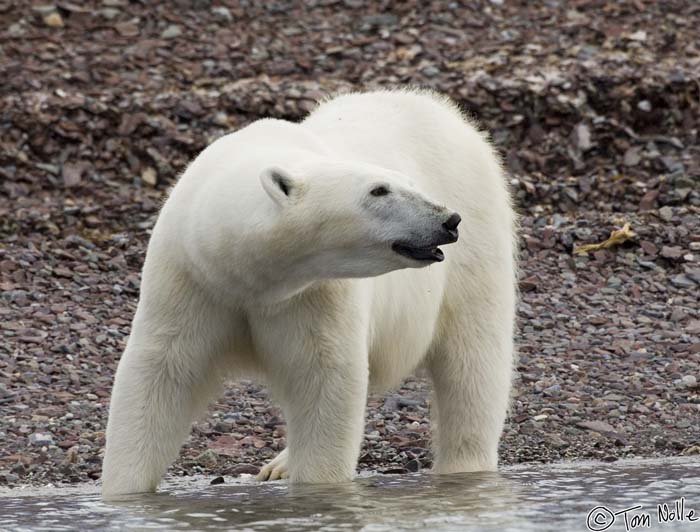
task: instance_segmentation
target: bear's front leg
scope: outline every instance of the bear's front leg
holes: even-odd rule
[[[443,324],[442,337],[427,363],[434,385],[433,419],[434,423],[434,472],[441,473],[491,471],[496,469],[498,460],[498,445],[507,412],[511,387],[513,360],[513,296],[509,291],[509,277],[503,283],[493,285],[500,288],[502,296],[494,288],[491,301],[480,301],[476,295],[471,297],[473,310],[465,302],[461,308],[470,309],[460,313],[452,313],[450,320]]]
[[[368,360],[365,323],[335,306],[329,307],[306,298],[275,314],[256,317],[251,323],[256,346],[264,360],[268,379],[274,398],[280,402],[287,422],[286,472],[291,483],[333,483],[351,480],[354,476],[362,440],[368,380]],[[263,470],[260,478],[264,480],[272,474],[275,466]]]
[[[106,498],[122,495],[154,491],[170,463],[176,458],[181,445],[189,433],[193,419],[202,412],[213,395],[220,390],[222,378],[221,356],[222,332],[227,322],[195,294],[180,287],[179,292],[187,301],[173,299],[171,307],[140,302],[127,347],[119,363],[111,398],[102,475],[102,494]]]

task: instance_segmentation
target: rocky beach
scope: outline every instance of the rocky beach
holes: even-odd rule
[[[105,0],[46,4],[0,0],[0,390],[0,486],[74,483],[99,479],[111,384],[137,302],[141,268],[150,232],[167,191],[189,160],[215,138],[265,116],[299,120],[328,94],[414,84],[448,94],[489,133],[503,158],[522,226],[517,378],[500,452],[504,464],[700,454],[700,41],[700,4],[689,0],[510,2],[505,0],[449,2],[334,0],[247,2]],[[195,426],[170,475],[206,474],[215,480],[253,472],[285,447],[285,422],[263,388],[248,382],[233,383]],[[370,397],[359,469],[395,473],[430,467],[430,383],[420,374],[395,391]],[[629,224],[609,245],[583,252],[581,245],[600,244]]]

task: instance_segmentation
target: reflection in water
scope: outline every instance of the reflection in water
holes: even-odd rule
[[[54,489],[50,495],[37,489],[25,496],[16,496],[12,490],[0,496],[0,530],[121,530],[126,529],[201,530],[361,530],[370,532],[408,530],[586,530],[586,518],[591,509],[602,504],[614,512],[636,505],[651,514],[651,527],[667,530],[700,528],[699,523],[683,522],[657,523],[656,504],[670,504],[684,496],[687,509],[695,508],[700,516],[700,461],[686,459],[625,462],[614,464],[563,464],[550,466],[510,468],[498,473],[465,474],[436,476],[425,473],[400,476],[368,476],[347,484],[330,486],[289,486],[284,482],[259,484],[251,479],[210,487],[205,479],[171,481],[156,495],[126,497],[116,502],[103,503],[96,493],[70,494],[70,488]],[[608,530],[625,530],[622,515]]]
[[[398,524],[410,528],[422,528],[429,523],[453,522],[457,513],[473,520],[485,512],[494,513],[505,511],[514,501],[511,491],[513,483],[497,474],[460,475],[439,477],[424,474],[404,477],[374,476],[343,485],[289,486],[285,484],[250,484],[225,486],[202,493],[175,493],[151,497],[148,501],[133,499],[114,504],[130,511],[136,510],[143,518],[155,520],[175,507],[182,509],[168,514],[168,519],[175,519],[186,528],[204,529],[210,520],[262,531],[283,524],[289,529],[303,530],[325,526],[328,530],[337,529],[394,530]]]

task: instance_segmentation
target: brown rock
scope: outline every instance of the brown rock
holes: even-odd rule
[[[260,472],[260,468],[251,464],[237,464],[231,468],[226,470],[226,474],[232,476],[236,477],[245,474],[256,475]]]
[[[644,211],[653,209],[655,207],[660,191],[658,190],[650,190],[644,195],[640,201],[639,205],[639,209]]]
[[[81,183],[83,173],[85,169],[85,165],[78,163],[64,163],[62,174],[64,186],[67,188],[75,187]]]
[[[658,253],[658,249],[655,244],[647,240],[640,241],[640,246],[646,255],[651,257],[655,257]]]
[[[116,30],[121,36],[126,37],[135,37],[139,35],[140,31],[138,25],[135,23],[130,21],[118,23],[114,26]]]
[[[602,421],[597,421],[581,421],[576,424],[577,427],[601,433],[601,434],[610,433],[615,433],[616,431],[614,427],[606,422]]]
[[[523,292],[528,292],[536,290],[539,284],[539,280],[538,280],[537,276],[533,275],[521,280],[519,284],[520,290]]]
[[[663,246],[660,252],[660,256],[669,259],[675,260],[681,258],[683,254],[683,249],[677,246]]]

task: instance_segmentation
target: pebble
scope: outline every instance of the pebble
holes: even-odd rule
[[[684,274],[679,274],[674,276],[670,280],[671,284],[677,288],[686,289],[691,288],[695,288],[696,284]]]
[[[550,434],[547,438],[548,443],[557,449],[563,449],[569,447],[571,444],[559,436],[555,434]]]
[[[607,281],[607,285],[612,288],[617,288],[621,286],[622,285],[622,281],[619,277],[615,276],[610,276]]]
[[[151,167],[145,167],[141,174],[141,178],[142,182],[152,187],[156,185],[157,181],[157,173],[155,169]]]
[[[682,377],[681,381],[683,386],[687,387],[688,388],[692,388],[697,387],[698,383],[697,379],[695,376],[691,375],[687,375]]]
[[[688,314],[684,310],[679,308],[675,308],[672,312],[669,318],[671,322],[680,322],[684,320],[688,317]]]
[[[634,147],[627,150],[624,155],[623,160],[623,164],[626,166],[634,166],[638,165],[641,160],[640,148]]]
[[[57,28],[64,26],[64,22],[62,16],[57,12],[53,12],[44,16],[43,20],[46,25],[50,27]]]
[[[398,18],[396,15],[389,13],[383,13],[385,14],[370,15],[364,16],[361,20],[362,25],[371,26],[390,26],[395,24],[398,22]]]
[[[119,9],[107,7],[108,8],[104,8],[99,11],[100,15],[107,20],[112,20],[119,16],[121,12]]]
[[[56,13],[56,6],[52,4],[40,4],[34,5],[31,9],[36,13],[43,17],[44,17],[53,13]]]
[[[249,464],[238,464],[229,469],[227,472],[228,475],[236,477],[246,474],[247,475],[256,475],[260,472],[260,468],[256,466]]]
[[[227,113],[222,111],[218,111],[215,115],[213,119],[214,124],[223,127],[231,127],[231,121]]]
[[[178,37],[182,34],[182,28],[178,25],[170,24],[161,34],[161,38],[166,39],[170,39]]]
[[[29,442],[31,445],[42,446],[48,446],[54,444],[54,440],[52,435],[48,433],[35,432],[29,436]]]
[[[373,431],[365,434],[365,438],[366,440],[375,441],[379,440],[381,437],[378,431]]]
[[[611,433],[616,432],[615,428],[611,425],[603,421],[581,421],[576,424],[579,428],[583,428],[589,430],[601,433]]]
[[[410,472],[416,472],[420,470],[421,468],[421,464],[419,460],[415,459],[409,461],[405,464],[405,468]]]
[[[231,12],[227,7],[223,6],[212,7],[212,12],[216,17],[218,19],[227,22],[232,22],[233,18]]]
[[[544,389],[543,392],[544,395],[547,396],[555,397],[560,395],[561,393],[561,385],[557,383],[556,383]],[[532,418],[536,421],[538,421],[538,416],[536,416]]]
[[[695,283],[700,284],[700,268],[685,268],[686,276],[695,282]]]
[[[25,32],[24,27],[22,23],[14,23],[9,26],[7,31],[10,36],[15,37],[21,37]]]
[[[229,433],[233,430],[234,424],[229,422],[223,421],[219,421],[214,424],[213,428],[216,432],[228,434]]]
[[[670,259],[679,259],[683,254],[683,249],[678,246],[663,246],[660,252],[660,256]]]
[[[196,463],[205,467],[213,468],[217,465],[218,461],[217,455],[212,449],[207,449],[196,457],[195,460]]]
[[[667,222],[670,222],[673,217],[674,213],[672,208],[667,206],[663,206],[665,207],[660,208],[658,212],[661,219]]]

